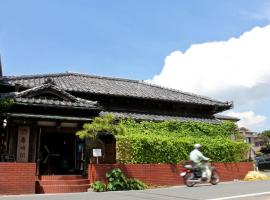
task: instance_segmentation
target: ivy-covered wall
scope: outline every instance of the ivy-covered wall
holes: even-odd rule
[[[189,153],[192,150],[195,143],[199,143],[203,145],[202,152],[214,162],[237,162],[245,160],[245,155],[248,149],[248,145],[240,141],[232,141],[229,137],[233,134],[238,134],[235,124],[231,122],[224,122],[220,124],[211,124],[199,122],[179,122],[175,121],[155,122],[144,122],[138,123],[132,120],[124,120],[119,123],[126,129],[125,135],[116,135],[117,143],[117,159],[123,163],[178,163],[183,160],[188,160]]]

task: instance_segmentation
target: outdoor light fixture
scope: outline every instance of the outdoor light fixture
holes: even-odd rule
[[[5,118],[3,121],[3,127],[5,128],[7,125],[7,120]]]

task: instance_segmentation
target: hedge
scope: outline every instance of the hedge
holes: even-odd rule
[[[242,142],[238,142],[223,138],[194,138],[190,137],[180,138],[173,138],[168,136],[154,135],[150,135],[135,134],[131,135],[120,135],[116,137],[117,141],[117,158],[120,162],[127,163],[178,163],[183,160],[188,160],[189,153],[193,148],[194,143],[201,143],[203,146],[202,152],[214,162],[238,162],[244,160],[244,156],[248,149],[248,145]]]
[[[130,119],[126,120],[121,120],[120,125],[126,129],[127,134],[146,134],[165,135],[177,137],[200,137],[204,136],[213,137],[228,137],[234,134],[240,134],[237,130],[237,126],[232,122],[226,121],[219,124],[213,124],[201,122],[188,121],[186,122],[172,121],[154,122],[148,121],[136,122],[133,120]]]
[[[176,121],[150,122],[144,121],[139,123],[132,120],[124,120],[119,123],[126,129],[125,135],[116,135],[117,143],[117,159],[122,162],[127,163],[178,163],[182,160],[187,160],[190,152],[192,150],[195,143],[201,143],[203,146],[202,152],[214,162],[236,162],[243,161],[248,150],[249,146],[243,142],[232,141],[229,137],[233,134],[238,134],[235,123],[229,122],[225,122],[218,124],[213,124],[198,122],[182,122]]]

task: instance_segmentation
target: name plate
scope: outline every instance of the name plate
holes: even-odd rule
[[[28,162],[29,148],[29,141],[30,131],[30,127],[26,126],[19,126],[18,129],[18,134],[17,151],[17,162]]]

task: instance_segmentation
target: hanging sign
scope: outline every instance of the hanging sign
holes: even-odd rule
[[[18,134],[17,151],[17,162],[28,162],[29,146],[29,145],[30,127],[26,126],[19,126],[18,129]]]

